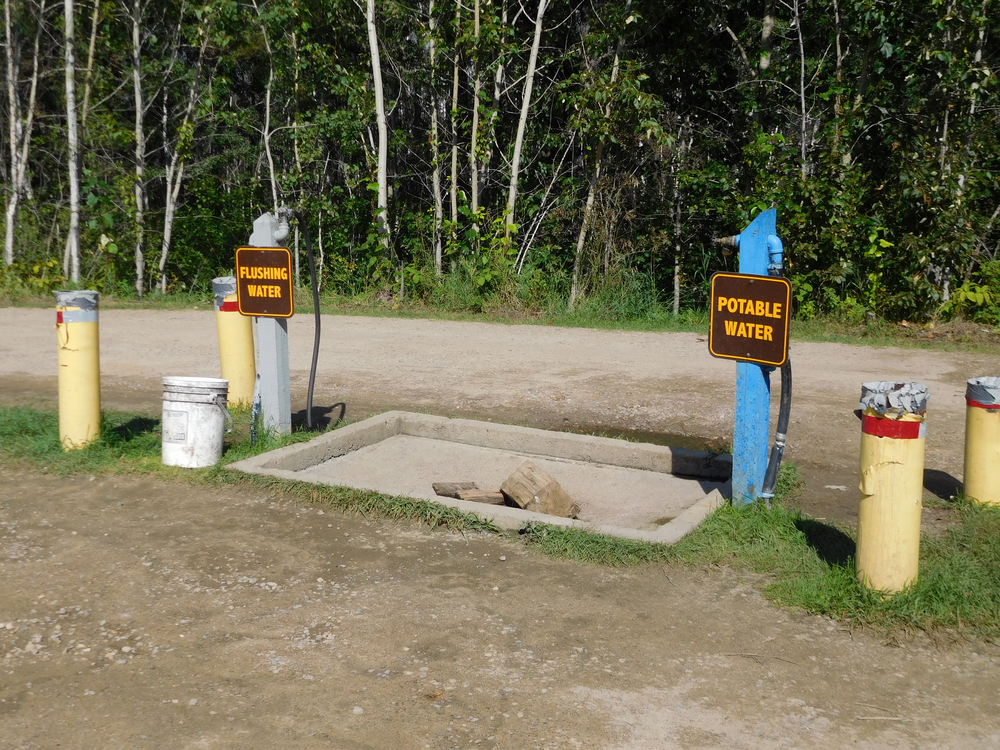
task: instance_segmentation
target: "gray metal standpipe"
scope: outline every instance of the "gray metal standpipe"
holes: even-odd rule
[[[259,412],[262,427],[280,435],[291,434],[291,407],[287,320],[283,318],[257,317],[256,322],[257,327],[256,378],[252,413],[255,419]],[[269,212],[263,214],[254,221],[254,229],[248,241],[248,247],[280,247],[289,234],[290,210],[279,209],[277,217]]]

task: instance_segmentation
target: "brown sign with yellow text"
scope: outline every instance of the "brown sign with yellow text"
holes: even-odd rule
[[[294,312],[294,304],[292,292],[292,273],[291,256],[288,248],[267,248],[243,247],[236,250],[236,271],[238,304],[240,313],[247,316],[266,317],[291,317]]]
[[[787,361],[791,289],[790,282],[786,278],[729,273],[716,273],[711,280],[711,305],[709,347],[712,356],[780,367]]]

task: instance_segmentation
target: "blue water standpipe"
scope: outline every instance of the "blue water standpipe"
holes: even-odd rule
[[[781,368],[781,391],[778,420],[774,441],[758,497],[764,499],[770,508],[772,502],[780,465],[786,444],[792,394],[792,372],[790,357]],[[781,240],[775,235],[771,234],[766,237],[766,244],[768,259],[767,271],[770,276],[781,277],[783,270],[783,246]],[[715,241],[723,247],[723,254],[729,257],[734,249],[738,250],[740,246],[740,235],[720,238]]]

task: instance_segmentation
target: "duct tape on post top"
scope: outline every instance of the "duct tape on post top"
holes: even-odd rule
[[[1000,377],[980,377],[967,380],[966,400],[969,405],[990,409],[1000,409]]]
[[[911,382],[907,383],[884,381],[863,383],[860,407],[863,412],[886,419],[898,420],[911,415],[923,415],[926,410],[929,397],[928,389],[922,384]]]
[[[215,277],[212,282],[216,310],[227,312],[232,311],[238,311],[238,304],[235,300],[230,302],[226,302],[225,297],[237,294],[237,280],[235,276]]]
[[[55,292],[57,311],[57,324],[84,322],[98,323],[99,292],[92,290],[75,290],[73,291],[59,291]],[[66,310],[62,308],[79,308],[75,310]]]

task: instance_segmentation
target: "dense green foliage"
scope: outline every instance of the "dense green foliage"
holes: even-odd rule
[[[532,308],[566,302],[577,262],[581,295],[629,310],[656,302],[669,308],[676,283],[682,307],[702,307],[710,274],[735,262],[718,254],[711,238],[738,232],[763,208],[776,206],[801,317],[823,312],[894,319],[957,313],[991,323],[1000,321],[1000,105],[995,0],[797,0],[759,3],[725,0],[689,5],[638,0],[544,1],[521,6],[501,0],[375,3],[388,129],[387,223],[377,229],[376,97],[364,7],[339,0],[214,0],[203,5],[182,0],[76,0],[76,81],[82,148],[80,285],[126,295],[138,289],[204,290],[213,276],[227,272],[256,215],[284,203],[301,211],[321,252],[323,285],[346,294],[372,288],[477,308],[489,297]],[[63,249],[68,223],[67,128],[62,7],[35,0],[8,0],[12,99],[3,107],[0,158],[10,206],[16,146],[22,145],[37,39],[39,75],[25,190],[17,207],[12,267],[0,270],[0,283],[45,291],[65,285],[71,268]],[[512,216],[505,214],[536,14],[545,9]],[[137,286],[136,249],[146,258]],[[435,249],[441,243],[441,277],[435,270]],[[166,209],[176,186],[176,216]]]

